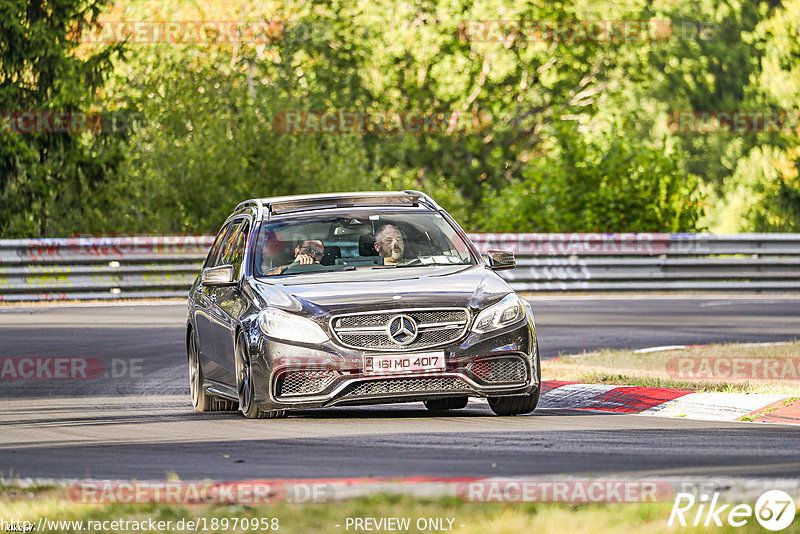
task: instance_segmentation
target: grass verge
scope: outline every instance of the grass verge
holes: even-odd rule
[[[622,504],[584,504],[576,505],[552,503],[503,504],[493,503],[469,503],[453,498],[424,499],[397,495],[380,495],[335,502],[311,504],[280,504],[265,506],[219,505],[168,505],[78,504],[69,500],[65,490],[40,488],[35,490],[5,488],[0,491],[0,518],[28,521],[37,525],[41,517],[59,521],[84,521],[81,526],[74,524],[41,530],[47,532],[131,532],[130,527],[93,530],[90,522],[131,521],[171,521],[171,528],[155,530],[140,527],[139,532],[187,532],[176,527],[181,520],[199,522],[198,532],[254,532],[240,527],[243,519],[260,521],[265,518],[271,526],[277,518],[278,532],[295,533],[332,533],[355,532],[354,526],[347,527],[347,518],[409,518],[409,528],[403,532],[440,532],[445,529],[427,528],[432,524],[417,524],[419,520],[439,519],[454,532],[462,534],[541,532],[570,532],[593,533],[622,532],[652,533],[675,532],[676,528],[667,525],[672,507],[672,503]],[[752,517],[743,528],[690,528],[700,532],[764,532]],[[800,532],[800,518],[783,532]],[[232,528],[233,518],[239,518],[240,528]],[[387,529],[376,529],[371,532],[385,532]],[[227,518],[229,528],[222,528]],[[259,532],[272,531],[260,528]]]
[[[571,381],[585,383],[658,387],[708,392],[734,392],[780,394],[791,396],[800,396],[800,341],[774,345],[736,344],[722,344],[646,353],[636,353],[630,350],[604,350],[563,357],[543,362],[543,378],[547,380]]]

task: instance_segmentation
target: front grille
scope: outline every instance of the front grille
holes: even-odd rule
[[[342,344],[351,348],[367,350],[401,351],[418,350],[443,345],[454,342],[463,336],[469,324],[469,312],[465,309],[420,309],[416,310],[396,310],[357,314],[334,317],[331,321],[331,328],[336,337]],[[417,336],[412,342],[404,345],[396,342],[388,336],[387,327],[390,321],[398,315],[406,315],[412,318],[417,326]]]
[[[307,371],[290,371],[285,373],[278,378],[276,386],[276,397],[282,397],[308,395],[314,395],[322,392],[337,378],[337,373],[331,370]]]
[[[392,394],[450,392],[465,392],[470,390],[466,383],[457,378],[449,377],[433,377],[431,378],[418,378],[386,379],[361,382],[348,387],[342,395],[341,398],[364,397]]]
[[[478,379],[486,383],[504,383],[523,382],[527,376],[527,367],[524,361],[518,357],[500,357],[498,358],[487,358],[474,361],[468,367],[471,373]]]
[[[403,313],[412,317],[419,323],[431,323],[460,322],[465,320],[467,315],[466,310],[460,309],[446,309],[444,310],[420,310],[390,311],[340,316],[335,319],[335,328],[347,328],[374,327],[376,326],[385,327],[389,320],[396,315]]]
[[[443,331],[435,331],[421,332],[415,341],[408,345],[404,346],[400,346],[389,339],[385,334],[381,335],[349,334],[340,334],[339,336],[342,342],[346,345],[364,349],[407,350],[411,348],[418,350],[426,347],[430,347],[451,342],[459,338],[462,330],[454,331],[445,330]]]

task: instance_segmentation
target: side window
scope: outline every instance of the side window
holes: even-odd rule
[[[203,268],[212,267],[216,265],[216,258],[218,258],[220,250],[228,235],[235,224],[232,222],[222,228],[218,234],[203,265]]]
[[[232,257],[232,254],[235,247],[237,237],[240,229],[244,221],[240,220],[233,222],[231,227],[225,237],[219,254],[214,263],[214,266],[226,265],[230,263],[229,261]]]
[[[229,264],[233,266],[235,270],[237,278],[241,276],[241,270],[244,258],[246,245],[249,231],[249,223],[244,222],[240,229],[233,240],[233,245],[227,255],[223,255],[223,259],[222,264]]]

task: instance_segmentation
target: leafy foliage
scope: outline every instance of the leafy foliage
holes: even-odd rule
[[[73,54],[81,34],[75,29],[78,22],[89,24],[98,17],[103,0],[50,0],[46,1],[8,0],[0,4],[0,110],[7,112],[32,112],[35,121],[46,112],[71,112],[88,110],[96,101],[94,93],[111,69],[111,57],[119,48],[110,47],[82,59]],[[93,195],[108,184],[121,157],[120,141],[101,134],[90,138],[57,132],[23,133],[15,131],[14,120],[6,116],[0,134],[0,232],[3,236],[59,234],[63,232],[63,218],[70,218],[78,225],[82,210],[94,202]]]
[[[675,155],[667,156],[660,150],[639,146],[633,138],[613,131],[594,142],[588,144],[572,124],[560,125],[555,135],[556,144],[550,154],[527,167],[525,179],[498,191],[486,194],[488,207],[480,221],[480,229],[487,231],[514,232],[532,231],[541,232],[558,232],[565,228],[581,232],[603,232],[610,228],[627,228],[655,232],[675,231],[696,227],[700,210],[693,199],[697,181],[695,177],[683,173]]]
[[[669,129],[668,116],[677,111],[792,108],[800,82],[797,38],[800,0],[755,3],[738,0],[511,2],[500,0],[304,0],[232,3],[215,0],[168,4],[151,0],[125,0],[106,6],[103,0],[8,0],[0,6],[0,109],[108,109],[138,117],[123,132],[80,134],[0,134],[0,229],[4,236],[59,235],[88,232],[213,232],[233,206],[245,198],[322,191],[414,188],[430,192],[468,228],[492,231],[689,231],[701,229],[772,230],[798,228],[797,135],[680,133]],[[275,117],[290,110],[460,112],[475,118],[469,131],[458,133],[284,133],[275,127]],[[266,23],[272,38],[259,41],[129,42],[118,45],[82,43],[75,22],[108,21],[245,21]],[[672,21],[652,39],[563,41],[501,27],[496,21],[572,23],[583,20]]]

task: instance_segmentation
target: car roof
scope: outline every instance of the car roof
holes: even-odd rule
[[[306,211],[347,207],[363,207],[367,206],[382,207],[425,207],[433,211],[441,210],[437,203],[423,192],[408,190],[404,191],[350,192],[312,194],[273,197],[250,199],[239,204],[234,212],[249,210],[255,210],[256,220],[267,219],[274,215],[279,215]]]

